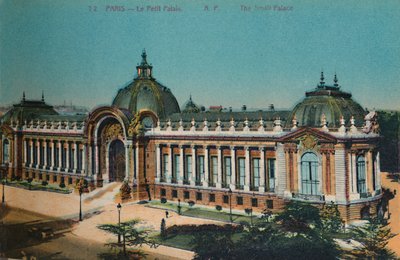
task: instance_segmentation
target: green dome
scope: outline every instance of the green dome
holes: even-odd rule
[[[201,110],[201,108],[195,104],[192,100],[192,97],[190,96],[189,100],[185,103],[182,109],[182,113],[199,113]]]
[[[152,75],[152,66],[147,63],[147,56],[145,51],[143,51],[141,64],[137,66],[137,77],[129,85],[124,88],[119,90],[112,104],[114,106],[123,109],[127,109],[133,114],[135,114],[141,110],[150,110],[156,113],[161,118],[165,118],[171,114],[180,112],[179,106],[177,101],[170,89],[164,86],[155,80]]]
[[[356,126],[361,127],[364,123],[364,118],[366,111],[361,106],[361,105],[354,101],[351,94],[340,90],[337,79],[335,74],[334,86],[326,86],[324,80],[323,73],[321,73],[321,81],[315,90],[306,93],[306,97],[294,107],[287,122],[287,126],[290,126],[295,115],[299,127],[300,126],[321,127],[321,118],[323,114],[325,115],[328,127],[335,128],[340,127],[340,118],[343,116],[346,122],[346,125],[350,125],[350,118],[354,116]]]

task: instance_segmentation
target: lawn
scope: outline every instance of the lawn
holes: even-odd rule
[[[54,192],[67,194],[72,192],[70,189],[66,188],[60,188],[59,185],[48,184],[46,185],[42,185],[42,183],[33,181],[30,183],[29,183],[25,180],[21,181],[9,181],[8,180],[7,185],[20,188],[28,189],[34,191],[32,190],[37,190]]]
[[[181,215],[191,217],[199,218],[208,219],[225,222],[230,222],[230,216],[229,212],[221,211],[215,210],[217,209],[199,207],[193,206],[192,207],[182,204],[181,205]],[[177,212],[178,208],[177,204],[168,202],[164,203],[157,201],[151,201],[147,206]],[[243,211],[243,215],[235,213],[232,213],[232,221],[235,223],[251,223],[251,219],[249,215],[245,215]],[[253,216],[252,219],[255,224],[259,219],[255,216]]]

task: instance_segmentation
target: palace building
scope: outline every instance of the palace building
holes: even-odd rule
[[[378,213],[381,196],[378,125],[375,112],[367,112],[352,99],[352,95],[342,90],[335,75],[332,85],[325,84],[323,72],[319,84],[311,91],[305,93],[305,98],[290,111],[260,110],[225,111],[220,109],[203,110],[190,98],[181,109],[176,99],[169,88],[159,83],[153,76],[153,69],[143,51],[141,63],[136,67],[136,75],[131,83],[119,90],[111,105],[97,108],[88,114],[66,115],[60,114],[46,103],[43,94],[41,100],[29,100],[23,95],[22,100],[1,117],[0,128],[0,156],[1,170],[11,178],[31,179],[57,184],[74,185],[81,177],[87,180],[91,189],[116,181],[121,182],[126,181],[132,188],[132,198],[139,200],[151,198],[188,202],[204,205],[228,207],[230,202],[235,209],[253,208],[258,211],[265,209],[279,210],[290,200],[304,201],[319,205],[333,201],[338,204],[343,219],[349,221]]]

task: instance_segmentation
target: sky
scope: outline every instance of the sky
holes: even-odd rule
[[[195,103],[206,106],[217,105],[236,108],[246,105],[250,108],[265,108],[272,104],[277,108],[286,109],[291,108],[304,97],[305,91],[314,89],[319,82],[320,72],[324,71],[326,84],[333,84],[333,77],[336,72],[342,90],[352,93],[355,100],[367,108],[400,110],[400,1],[272,1],[266,0],[244,1],[193,0],[81,1],[46,1],[0,0],[0,106],[18,103],[24,90],[28,99],[40,99],[43,90],[47,104],[58,105],[65,103],[85,106],[90,109],[102,105],[110,105],[118,90],[128,84],[134,78],[142,50],[146,49],[149,63],[153,64],[153,75],[160,82],[169,87],[181,106],[186,102],[191,94]],[[180,11],[169,11],[172,6]]]

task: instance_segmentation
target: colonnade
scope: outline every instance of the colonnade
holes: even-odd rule
[[[25,166],[30,168],[43,169],[62,172],[77,173],[86,174],[86,144],[81,141],[73,140],[51,139],[29,138],[25,138],[23,141],[24,148],[23,159]]]
[[[264,192],[270,188],[269,183],[273,181],[275,174],[268,171],[274,171],[275,167],[267,167],[266,160],[272,160],[268,164],[275,163],[275,158],[266,158],[266,147],[244,146],[228,146],[181,145],[156,144],[156,183],[174,183],[180,185],[200,186],[203,187],[229,188],[233,190],[253,191]],[[252,150],[257,150],[256,155],[251,155]],[[179,153],[174,152],[174,148],[179,148]],[[191,164],[188,164],[187,157],[190,157]],[[163,162],[165,159],[167,163]]]

